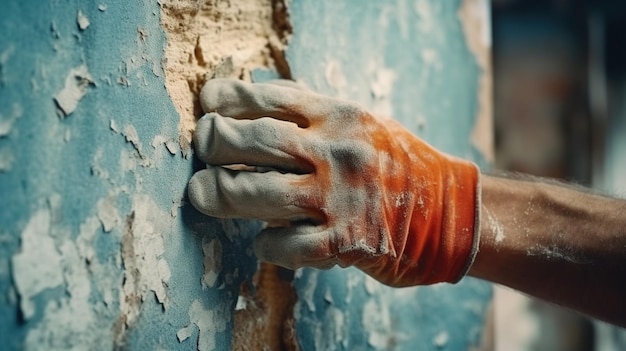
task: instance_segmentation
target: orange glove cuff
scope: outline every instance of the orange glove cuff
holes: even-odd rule
[[[477,253],[480,235],[479,230],[480,188],[478,167],[472,163],[452,158],[451,162],[447,164],[448,169],[443,172],[445,179],[443,183],[441,223],[438,230],[435,222],[429,232],[424,234],[424,239],[433,241],[430,245],[426,244],[427,252],[422,252],[420,257],[430,258],[431,262],[426,263],[424,267],[433,267],[429,271],[417,273],[424,280],[419,284],[431,284],[441,282],[456,283],[467,273]]]

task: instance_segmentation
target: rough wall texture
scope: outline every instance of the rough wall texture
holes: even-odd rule
[[[0,338],[8,349],[48,350],[171,349],[257,349],[263,344],[276,349],[464,349],[479,343],[491,287],[468,278],[455,286],[403,289],[387,289],[355,270],[300,270],[293,275],[270,266],[258,266],[249,245],[260,224],[246,221],[219,221],[201,216],[185,202],[186,181],[199,166],[191,156],[188,137],[199,114],[195,94],[204,80],[213,76],[230,76],[261,81],[278,76],[291,77],[321,92],[357,100],[375,112],[392,115],[440,149],[486,164],[488,146],[476,146],[470,135],[490,118],[483,101],[487,76],[486,49],[468,23],[484,23],[487,19],[463,14],[482,2],[425,0],[385,2],[295,0],[289,3],[289,21],[282,1],[116,1],[84,2],[74,0],[45,2],[29,1],[5,3],[0,19]],[[284,45],[293,30],[286,52]]]

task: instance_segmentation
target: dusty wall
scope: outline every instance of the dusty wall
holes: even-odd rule
[[[185,200],[186,179],[201,166],[193,159],[188,137],[199,115],[195,95],[204,80],[213,76],[230,76],[248,80],[264,80],[281,76],[296,79],[318,91],[356,100],[378,113],[392,115],[422,137],[443,150],[486,164],[489,142],[478,145],[471,132],[489,125],[487,56],[488,46],[476,40],[481,33],[468,24],[487,20],[466,10],[486,6],[485,2],[428,0],[384,2],[292,0],[286,13],[283,1],[106,1],[91,3],[72,0],[61,2],[8,2],[0,15],[0,335],[8,349],[50,350],[95,349],[255,349],[262,344],[289,349],[416,349],[465,349],[480,342],[491,287],[469,278],[454,286],[405,289],[387,289],[353,269],[301,270],[294,274],[258,264],[249,245],[260,224],[246,221],[220,221],[199,215]]]

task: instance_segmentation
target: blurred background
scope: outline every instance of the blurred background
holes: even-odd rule
[[[494,67],[494,116],[496,128],[496,168],[546,177],[554,177],[592,187],[601,192],[622,197],[626,195],[626,1],[510,0],[492,0],[493,63]],[[549,304],[529,298],[504,288],[497,288],[496,293],[496,350],[625,350],[626,334],[624,330],[601,323]]]

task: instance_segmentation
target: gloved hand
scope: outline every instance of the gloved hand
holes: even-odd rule
[[[199,121],[193,138],[197,156],[209,166],[193,176],[189,184],[189,200],[200,211],[211,216],[226,218],[254,218],[270,222],[280,221],[289,225],[265,228],[255,239],[254,248],[259,259],[292,269],[304,266],[322,268],[355,266],[387,285],[404,286],[458,281],[469,269],[478,248],[479,171],[474,164],[441,153],[410,133],[394,120],[376,118],[354,103],[339,100],[292,87],[274,84],[254,84],[225,79],[207,81],[199,98],[206,115]],[[220,166],[236,164],[255,165],[257,169],[234,170]]]

